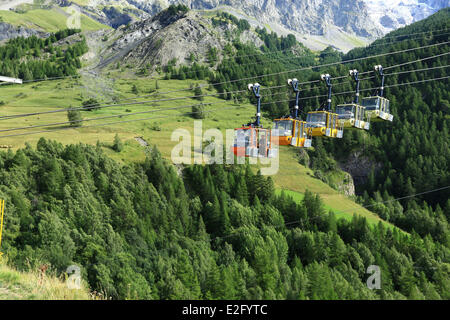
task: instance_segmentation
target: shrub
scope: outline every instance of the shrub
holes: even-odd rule
[[[121,140],[118,135],[119,134],[116,134],[114,140],[113,146],[113,150],[115,150],[117,152],[121,152],[123,149],[123,144]]]
[[[192,117],[195,119],[204,119],[206,116],[204,108],[204,105],[199,105],[195,106],[192,106]]]
[[[81,112],[78,110],[68,110],[67,113],[68,121],[70,122],[70,126],[73,127],[81,127],[82,125],[82,119]]]

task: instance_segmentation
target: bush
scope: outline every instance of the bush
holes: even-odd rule
[[[150,125],[150,129],[154,131],[161,131],[161,128],[158,123],[154,123]]]
[[[99,103],[95,98],[91,98],[82,102],[83,109],[90,111],[95,110],[101,108],[99,107],[100,105]]]
[[[82,125],[82,119],[81,112],[78,110],[68,110],[67,115],[69,123],[70,121],[70,126],[73,127],[81,127]]]
[[[121,152],[123,149],[123,144],[118,135],[119,134],[116,134],[114,140],[113,146],[113,150],[115,150],[117,152]]]
[[[201,87],[197,86],[194,90],[194,93],[195,99],[202,101],[204,100],[203,93]]]
[[[197,106],[192,106],[192,117],[195,119],[202,119],[206,118],[205,110],[204,109],[204,105],[199,105]]]
[[[170,5],[167,10],[172,15],[173,15],[177,14],[181,12],[181,13],[185,13],[189,11],[189,9],[186,5],[180,4],[176,5]]]

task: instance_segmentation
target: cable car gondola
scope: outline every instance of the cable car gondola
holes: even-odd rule
[[[384,85],[384,78],[385,76],[383,71],[383,67],[380,65],[376,65],[374,68],[378,73],[381,77],[381,86],[378,92],[380,94],[370,97],[366,97],[362,99],[362,104],[365,108],[366,117],[370,117],[374,121],[379,121],[383,120],[388,121],[393,121],[393,116],[389,110],[389,100],[383,97]]]
[[[332,112],[331,107],[331,76],[328,74],[321,74],[321,80],[325,81],[328,89],[327,110],[318,111],[314,111],[308,112],[307,116],[306,125],[308,135],[313,136],[323,136],[335,138],[343,138],[343,126],[338,121],[338,115]]]
[[[344,104],[339,105],[336,107],[336,111],[339,120],[342,125],[347,128],[355,128],[369,130],[370,126],[370,119],[365,113],[365,107],[359,105],[359,88],[360,80],[358,76],[358,72],[355,68],[355,70],[350,70],[350,76],[352,76],[356,83],[356,90],[354,103]]]
[[[308,137],[306,129],[306,122],[301,120],[298,116],[299,104],[299,95],[298,80],[294,78],[295,79],[288,79],[288,83],[293,89],[296,94],[296,101],[294,109],[289,116],[276,119],[274,121],[272,136],[274,137],[278,137],[278,145],[290,145],[298,147],[311,147],[311,137]]]
[[[260,124],[261,111],[260,110],[260,104],[261,97],[259,92],[260,88],[260,84],[256,83],[254,84],[249,84],[248,89],[253,92],[257,100],[257,110],[255,122],[247,124],[235,129],[235,139],[232,148],[232,152],[239,157],[257,157],[272,158],[277,156],[277,149],[272,148],[272,142],[271,130],[263,128]]]

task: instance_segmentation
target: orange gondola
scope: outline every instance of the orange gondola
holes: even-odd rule
[[[277,156],[277,150],[273,145],[277,142],[272,140],[272,130],[263,128],[260,123],[261,112],[260,108],[261,102],[260,104],[261,97],[259,92],[260,88],[260,84],[256,83],[254,84],[249,84],[248,89],[253,92],[257,100],[257,110],[255,122],[247,124],[235,129],[235,136],[234,143],[232,147],[232,152],[239,157],[257,157],[272,158]]]

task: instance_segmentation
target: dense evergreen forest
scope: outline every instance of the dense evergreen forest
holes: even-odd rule
[[[79,57],[89,50],[83,35],[81,36],[81,40],[69,45],[65,45],[57,44],[57,42],[82,31],[78,29],[66,29],[51,34],[45,39],[39,38],[34,35],[26,38],[20,37],[8,40],[4,45],[0,46],[0,74],[6,76],[19,78],[25,80],[43,79],[53,77],[69,76],[76,75],[76,70],[82,66]]]
[[[106,156],[100,146],[72,145],[66,146],[41,138],[34,150],[30,145],[19,151],[0,152],[0,197],[6,200],[8,214],[4,236],[4,248],[10,263],[21,269],[33,269],[47,262],[58,276],[71,264],[82,266],[83,276],[93,290],[100,291],[113,298],[150,299],[379,299],[450,299],[449,248],[428,236],[420,237],[415,231],[408,235],[387,229],[381,224],[370,228],[365,219],[354,217],[352,221],[336,220],[334,214],[325,210],[319,197],[307,191],[301,205],[284,195],[275,196],[272,179],[254,173],[246,166],[224,166],[214,165],[185,167],[182,179],[173,165],[162,159],[157,149],[153,147],[144,163],[121,165]],[[369,290],[366,285],[366,268],[373,264],[379,265],[382,271],[381,290]]]

